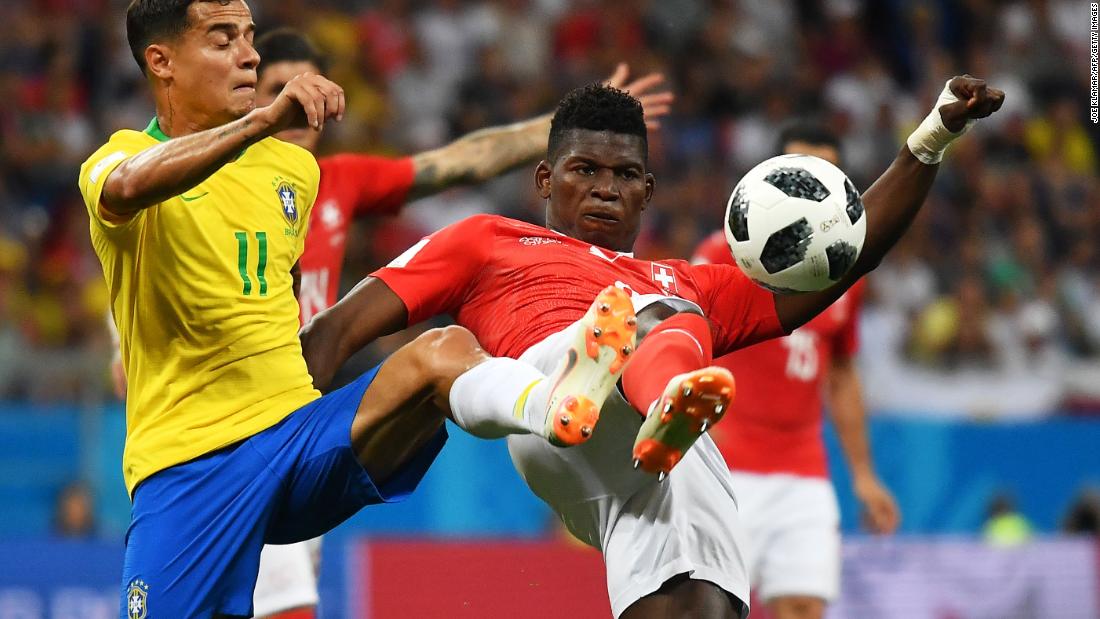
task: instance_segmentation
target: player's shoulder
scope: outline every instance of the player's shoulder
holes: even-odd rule
[[[719,230],[714,232],[703,240],[696,249],[692,261],[695,264],[706,264],[710,263],[719,264],[728,264],[732,263],[732,258],[723,231]]]
[[[88,162],[96,160],[106,155],[117,152],[125,153],[128,155],[158,143],[156,139],[144,132],[130,129],[122,129],[115,132],[95,151],[87,158]]]
[[[267,137],[253,145],[249,150],[255,150],[256,156],[263,158],[266,162],[289,171],[298,171],[315,180],[320,177],[320,170],[317,160],[311,152],[297,145],[272,137]]]
[[[452,225],[451,228],[467,231],[476,231],[501,235],[509,235],[521,230],[537,228],[530,224],[498,215],[485,213],[469,216]]]
[[[81,166],[78,178],[78,184],[82,192],[87,191],[91,185],[99,182],[106,172],[127,158],[157,144],[157,140],[151,136],[143,132],[130,129],[123,129],[113,133],[105,143],[87,157]]]
[[[140,131],[132,129],[121,129],[112,133],[105,145],[120,144],[156,144],[158,140],[144,131]]]

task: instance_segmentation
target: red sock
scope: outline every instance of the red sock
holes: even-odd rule
[[[315,619],[316,616],[314,607],[305,607],[286,611],[285,611],[268,616],[267,619]]]
[[[712,365],[712,344],[710,326],[705,318],[697,314],[679,313],[661,322],[644,337],[627,365],[622,377],[623,391],[628,402],[643,415],[647,414],[650,406],[661,394],[672,377]]]

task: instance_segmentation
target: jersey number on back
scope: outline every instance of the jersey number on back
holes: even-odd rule
[[[788,349],[788,357],[786,367],[786,374],[789,378],[809,382],[817,377],[819,361],[815,333],[800,330],[796,330],[788,336],[781,339],[783,346]]]
[[[239,231],[234,233],[238,244],[238,268],[243,284],[242,295],[251,295],[253,287],[252,280],[248,272],[248,236],[246,232]],[[265,274],[267,259],[267,237],[266,232],[259,231],[254,233],[258,247],[258,257],[256,273],[255,277],[258,283],[258,294],[266,297],[268,286]]]

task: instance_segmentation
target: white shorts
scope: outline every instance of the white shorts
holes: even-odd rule
[[[534,493],[550,505],[576,537],[603,552],[606,567],[608,592],[613,612],[617,618],[635,601],[657,590],[666,580],[683,573],[694,579],[710,581],[748,604],[748,581],[743,542],[730,475],[721,454],[709,436],[702,436],[662,484],[654,476],[633,469],[632,447],[643,418],[615,392],[602,408],[600,420],[590,441],[569,449],[552,448],[543,438],[532,435],[510,435],[507,440],[514,465]],[[550,374],[571,345],[571,329],[550,336],[529,349],[519,358]],[[635,299],[636,310],[661,297]]]
[[[319,599],[317,585],[317,578],[321,537],[306,541],[285,545],[265,545],[262,550],[257,581],[254,591],[254,615],[259,618],[297,608],[317,606]]]
[[[749,541],[750,574],[754,590],[762,601],[789,595],[820,597],[830,602],[835,599],[839,591],[840,556],[839,512],[835,492],[831,483],[826,479],[780,474],[759,474],[734,471],[732,475],[741,509],[741,519]]]

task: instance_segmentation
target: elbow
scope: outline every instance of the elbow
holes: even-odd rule
[[[100,201],[103,207],[112,214],[122,217],[128,217],[141,208],[140,202],[142,198],[142,188],[136,175],[127,173],[123,168],[125,163],[108,178],[101,196]]]
[[[884,253],[865,246],[863,251],[854,265],[852,269],[853,273],[857,275],[857,279],[866,275],[880,266],[884,257]]]
[[[323,357],[324,342],[326,338],[326,334],[332,330],[329,324],[332,319],[328,310],[324,310],[316,315],[300,329],[299,336],[304,357],[308,367],[312,370],[316,364],[316,360]]]

